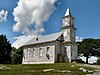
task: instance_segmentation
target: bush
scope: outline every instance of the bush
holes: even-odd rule
[[[21,48],[17,49],[13,47],[12,49],[12,53],[11,57],[12,61],[12,64],[21,64],[22,63],[23,53],[23,48]]]
[[[85,63],[82,59],[78,59],[77,62],[78,63]]]
[[[97,65],[100,65],[100,57],[97,61]]]

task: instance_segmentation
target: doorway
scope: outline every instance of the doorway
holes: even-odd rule
[[[57,62],[61,62],[59,63],[64,62],[64,54],[57,54]]]

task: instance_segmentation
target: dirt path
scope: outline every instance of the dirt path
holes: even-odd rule
[[[100,75],[100,66],[99,65],[95,65],[83,64],[75,64],[78,66],[83,66],[87,67],[96,68],[98,70],[94,70],[96,71],[92,74],[86,74],[89,75]]]
[[[82,66],[89,67],[93,68],[100,69],[100,66],[99,65],[95,65],[83,64],[75,64],[78,66]]]

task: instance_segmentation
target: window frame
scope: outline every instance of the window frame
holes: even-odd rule
[[[42,54],[42,48],[39,48],[39,55],[41,58]]]

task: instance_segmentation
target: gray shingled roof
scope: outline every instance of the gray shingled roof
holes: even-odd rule
[[[56,33],[55,33],[43,36],[40,36],[36,38],[34,38],[25,44],[23,46],[35,44],[42,43],[50,41],[54,41],[63,34],[60,32]],[[37,38],[38,38],[38,39],[37,40]]]

